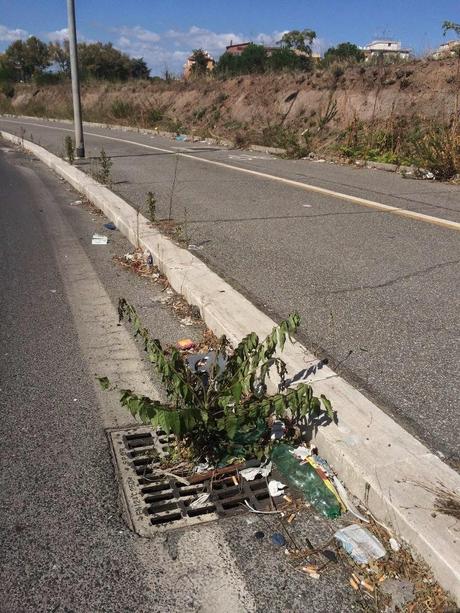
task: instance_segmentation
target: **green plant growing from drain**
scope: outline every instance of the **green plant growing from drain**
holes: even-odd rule
[[[282,417],[289,426],[286,438],[293,440],[300,437],[299,426],[308,418],[335,420],[335,414],[328,399],[323,395],[319,398],[314,396],[310,385],[303,383],[283,393],[267,396],[266,380],[273,368],[277,371],[283,390],[287,372],[285,362],[276,355],[277,351],[283,350],[285,343],[298,328],[301,319],[295,312],[277,326],[262,342],[254,332],[245,337],[232,352],[223,336],[218,349],[207,357],[210,362],[194,366],[175,348],[165,352],[158,340],[152,339],[147,329],[143,327],[136,310],[124,299],[120,299],[118,308],[120,321],[125,318],[131,323],[134,335],[142,340],[148,358],[160,376],[168,397],[167,404],[136,393],[129,389],[121,390],[120,403],[143,423],[176,435],[179,447],[186,449],[191,460],[227,464],[239,459],[268,457],[273,443],[270,438],[272,420]],[[106,389],[111,385],[106,377],[99,377],[100,385]]]

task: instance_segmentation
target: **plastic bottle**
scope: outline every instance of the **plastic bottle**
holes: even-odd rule
[[[314,505],[317,511],[326,517],[331,518],[339,517],[341,513],[341,509],[337,500],[333,494],[324,484],[321,478],[309,463],[301,464],[292,454],[294,448],[284,444],[280,444],[274,447],[271,458],[275,466],[292,487],[298,490],[303,494],[307,501]]]

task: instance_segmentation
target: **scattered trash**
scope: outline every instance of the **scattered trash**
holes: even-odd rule
[[[203,245],[188,244],[188,249],[194,251],[201,250],[203,249]]]
[[[271,473],[272,467],[272,462],[268,462],[260,466],[252,467],[241,470],[239,473],[245,480],[249,481],[253,481],[259,473],[265,479]]]
[[[334,485],[337,491],[347,510],[352,514],[358,519],[366,523],[369,523],[369,519],[367,518],[359,512],[350,500],[348,494],[339,479],[334,475],[332,479]]]
[[[205,462],[206,463],[197,464],[194,468],[193,472],[198,474],[202,473],[207,472],[211,469],[211,467],[209,463]]]
[[[293,452],[294,457],[295,457],[301,460],[304,460],[310,456],[311,456],[312,452],[309,448],[302,446],[298,446],[300,447],[295,448]]]
[[[180,134],[182,135],[176,135],[175,140],[181,142],[185,142],[189,139],[188,138],[186,135]]]
[[[279,420],[275,420],[273,423],[271,430],[271,440],[279,440],[283,438],[286,432],[286,427],[283,421]]]
[[[307,463],[300,463],[293,455],[294,448],[285,444],[279,444],[274,449],[272,453],[272,461],[290,485],[299,490],[304,496],[308,502],[312,503],[319,512],[326,517],[333,518],[340,516],[341,512],[341,505],[338,499],[338,494],[334,494],[330,488],[335,488],[327,478],[319,475],[317,471],[309,462],[312,458],[307,458]],[[328,480],[328,486],[325,485]]]
[[[336,532],[334,536],[342,545],[347,552],[358,564],[367,564],[386,555],[386,551],[381,544],[378,539],[374,536],[365,528],[356,524],[353,524]]]
[[[70,206],[77,206],[82,204],[82,200],[77,200],[70,202]]]
[[[108,242],[108,237],[103,235],[100,235],[96,233],[92,236],[92,244],[95,245],[106,245]]]
[[[320,578],[320,574],[317,572],[318,568],[312,565],[308,565],[303,567],[302,566],[302,571],[307,573],[311,578],[318,579]]]
[[[207,502],[210,496],[209,493],[204,493],[200,495],[200,496],[190,503],[190,508],[194,508],[202,506],[205,502]]]
[[[284,546],[286,545],[286,541],[284,536],[280,533],[279,532],[275,532],[272,536],[271,539],[274,544],[278,546]]]
[[[192,371],[201,374],[209,374],[211,370],[215,369],[217,373],[224,370],[227,360],[220,352],[217,356],[215,351],[210,351],[206,353],[193,354],[187,357],[187,365]]]
[[[330,562],[336,563],[339,561],[335,552],[331,550],[324,550],[322,553],[326,559]]]
[[[178,349],[183,350],[189,350],[195,347],[195,343],[192,339],[186,338],[187,339],[182,339],[177,342],[176,345]]]
[[[359,588],[360,583],[352,576],[350,579],[350,584],[354,590],[358,590]]]
[[[390,538],[389,541],[390,546],[393,551],[397,552],[399,551],[401,547],[397,540],[393,538]]]
[[[181,325],[190,326],[194,325],[194,322],[192,318],[190,317],[186,317],[180,320]]]
[[[276,480],[271,480],[268,484],[268,489],[271,497],[276,497],[280,496],[284,494],[284,489],[286,485]]]
[[[374,592],[375,586],[369,581],[365,579],[364,579],[359,583],[369,592]]]
[[[303,207],[306,208],[312,208],[312,205],[308,204],[304,204]]]
[[[152,268],[154,263],[153,261],[153,257],[151,253],[149,251],[146,259],[146,263],[149,268]]]
[[[265,533],[261,531],[257,531],[254,535],[254,536],[257,540],[261,540],[265,537]]]
[[[56,289],[53,289],[49,290],[49,291],[54,294],[55,293],[58,291]]]
[[[117,229],[115,225],[111,222],[107,222],[109,223],[104,224],[104,227],[109,230],[111,230],[113,231]]]
[[[410,581],[403,579],[386,579],[380,586],[381,591],[391,597],[391,604],[387,610],[389,611],[404,610],[404,605],[412,601],[414,597],[415,593],[414,585]]]

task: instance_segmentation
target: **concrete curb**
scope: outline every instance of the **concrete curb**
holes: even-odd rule
[[[326,394],[339,414],[339,424],[318,429],[315,438],[323,456],[332,464],[350,492],[361,500],[378,520],[392,527],[396,534],[408,542],[430,566],[441,585],[453,595],[460,605],[460,522],[443,515],[432,516],[435,495],[414,483],[435,487],[440,483],[460,495],[460,476],[356,389],[327,367],[315,368],[309,378],[316,394]],[[2,137],[35,155],[103,211],[132,242],[150,251],[161,271],[166,275],[174,290],[182,294],[190,304],[198,306],[205,322],[216,335],[225,334],[233,344],[253,330],[262,337],[270,332],[275,323],[208,268],[204,263],[188,251],[176,245],[153,228],[144,216],[139,216],[138,235],[136,211],[122,199],[81,171],[39,146],[6,132],[0,131]],[[295,374],[308,368],[318,360],[299,343],[286,349],[283,355],[290,373]]]

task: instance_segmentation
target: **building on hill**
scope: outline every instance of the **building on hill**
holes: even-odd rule
[[[237,56],[241,55],[244,50],[250,45],[254,43],[250,42],[240,43],[233,44],[233,41],[230,41],[230,45],[226,46],[226,53],[228,53],[232,55],[237,55]]]
[[[184,66],[183,71],[184,78],[187,79],[192,75],[195,64],[195,59],[193,55],[188,57],[188,58]],[[216,62],[212,56],[206,51],[204,51],[205,56],[207,61],[206,70],[207,72],[211,72],[215,67]]]
[[[365,56],[365,61],[369,61],[373,58],[379,57],[388,58],[398,58],[404,60],[410,59],[411,49],[407,48],[403,48],[400,41],[388,40],[376,40],[360,48]]]
[[[231,40],[230,45],[226,46],[226,53],[233,55],[241,55],[243,52],[249,45],[254,44],[252,41],[249,42],[233,44]],[[302,51],[291,49],[296,55],[300,55],[310,57],[314,60],[317,61],[321,59],[320,53],[313,53],[310,55]],[[268,55],[270,55],[277,50],[281,47],[271,47],[265,46]]]
[[[440,45],[437,50],[433,53],[432,57],[435,59],[441,59],[451,57],[455,55],[457,51],[460,51],[460,40],[452,40],[447,42]]]

